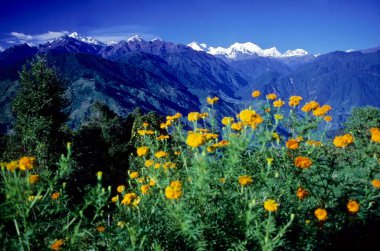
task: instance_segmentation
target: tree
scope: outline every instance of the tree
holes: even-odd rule
[[[65,145],[65,123],[68,117],[62,110],[68,105],[67,101],[63,98],[65,82],[59,77],[56,71],[48,66],[46,59],[38,57],[28,66],[24,65],[20,75],[20,89],[12,104],[12,110],[15,115],[14,137],[18,139],[22,147],[22,154],[35,156],[38,159],[40,167],[48,167],[49,163],[55,163],[63,149]]]

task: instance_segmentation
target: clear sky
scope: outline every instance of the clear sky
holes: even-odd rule
[[[62,33],[76,31],[81,34],[95,37],[101,40],[117,40],[126,39],[132,35],[137,34],[141,35],[147,40],[157,37],[174,42],[187,44],[193,41],[204,42],[212,46],[221,46],[226,47],[235,42],[254,42],[263,48],[276,47],[282,52],[288,49],[302,48],[313,53],[324,53],[336,50],[362,49],[380,46],[380,0],[81,0],[0,0],[0,46],[8,47],[13,43],[27,42],[34,44],[44,40],[54,38]]]

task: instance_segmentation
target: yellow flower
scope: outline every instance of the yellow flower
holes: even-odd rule
[[[312,161],[307,157],[301,156],[297,156],[299,157],[296,157],[294,162],[295,166],[303,169],[308,168],[312,165]]]
[[[241,186],[245,186],[249,185],[253,183],[253,180],[251,176],[245,175],[240,176],[238,178],[238,182],[239,182]]]
[[[325,221],[327,218],[328,214],[326,210],[321,208],[319,208],[315,210],[314,213],[315,217],[320,221]]]
[[[277,211],[279,204],[278,206],[278,202],[277,204],[276,201],[272,199],[269,199],[264,202],[264,206],[265,210],[270,211],[268,212],[272,212]]]
[[[301,100],[302,100],[302,97],[300,96],[291,96],[289,99],[289,106],[294,107],[299,105]]]
[[[161,129],[166,129],[172,125],[172,120],[169,120],[164,123],[161,123],[160,126]]]
[[[147,135],[153,135],[155,132],[152,130],[138,130],[138,134],[142,136]]]
[[[274,107],[279,108],[281,107],[286,103],[280,99],[275,101],[274,100],[273,105]]]
[[[113,197],[112,196],[111,200],[114,204],[115,203],[119,200],[119,195],[117,195]]]
[[[211,97],[207,97],[207,103],[211,105],[214,105],[219,99],[220,98],[216,96],[212,98]]]
[[[210,115],[206,112],[203,113],[200,113],[200,118],[204,119]]]
[[[149,167],[153,165],[154,163],[154,161],[152,160],[146,160],[144,164],[146,167]]]
[[[327,105],[323,105],[322,107],[319,107],[313,110],[313,115],[316,116],[323,116],[329,111],[332,109],[331,106]]]
[[[129,193],[125,194],[123,200],[122,199],[121,204],[126,205],[130,205],[134,199],[136,199],[138,197],[136,193],[132,192],[133,193]]]
[[[19,169],[23,171],[33,169],[35,167],[36,163],[36,158],[34,157],[27,157],[25,156],[19,159]]]
[[[283,119],[283,115],[281,114],[274,114],[274,118],[277,120],[282,120]]]
[[[280,140],[280,137],[278,133],[274,132],[273,134],[272,132],[272,138],[277,139],[275,140]]]
[[[139,173],[137,171],[133,171],[135,172],[132,172],[129,174],[130,178],[134,179],[139,177]]]
[[[64,244],[64,240],[62,239],[58,239],[60,240],[55,240],[51,246],[50,245],[50,249],[57,251],[61,249]]]
[[[159,140],[163,140],[168,139],[171,137],[168,135],[161,135],[155,139]]]
[[[225,183],[226,179],[225,178],[221,178],[219,180],[221,183]]]
[[[144,122],[143,125],[144,128],[148,127],[150,124],[146,122]]]
[[[268,113],[272,110],[270,108],[266,108],[264,111],[267,113]]]
[[[347,208],[349,212],[353,213],[357,213],[359,211],[360,205],[357,201],[353,200],[349,200],[349,202],[347,204]]]
[[[231,128],[232,129],[236,131],[241,131],[242,129],[242,123],[238,122],[240,123],[232,123]]]
[[[97,174],[97,180],[99,181],[103,180],[102,179],[103,172],[102,171],[98,171]]]
[[[117,192],[120,193],[121,193],[125,190],[125,186],[123,185],[119,185],[117,188]]]
[[[256,115],[256,112],[254,110],[244,109],[246,110],[242,110],[239,115],[240,120],[244,122],[250,123],[255,115]]]
[[[161,167],[161,164],[159,163],[155,163],[154,166],[155,169],[157,169]]]
[[[371,135],[371,139],[373,142],[380,143],[380,129],[378,128],[371,128],[370,131]]]
[[[117,226],[123,229],[127,224],[125,224],[127,223],[123,221],[119,221],[118,223],[117,221]]]
[[[350,134],[346,134],[341,136],[336,136],[334,139],[333,144],[337,147],[343,148],[353,143],[353,136]]]
[[[266,158],[267,164],[269,166],[271,166],[274,160],[274,158]]]
[[[222,120],[222,124],[227,126],[233,123],[234,122],[234,118],[232,117],[224,117]]]
[[[332,120],[332,116],[325,116],[324,119],[326,122],[330,122]]]
[[[144,183],[145,181],[145,177],[141,177],[137,179],[137,182],[140,183]]]
[[[277,97],[277,95],[273,93],[266,95],[266,98],[269,100],[275,100]]]
[[[372,182],[373,187],[376,188],[380,188],[380,180],[377,179],[373,179]]]
[[[309,192],[305,189],[301,187],[300,186],[297,190],[297,194],[296,192],[298,198],[301,200],[305,199],[309,194]]]
[[[38,175],[33,175],[33,174],[29,176],[29,182],[30,184],[34,184],[38,182],[40,178],[40,176]]]
[[[140,196],[139,198],[138,196],[134,201],[133,199],[132,206],[136,206],[134,207],[138,206],[141,200]]]
[[[154,179],[150,178],[149,185],[149,186],[153,187],[151,186],[155,186],[156,183]]]
[[[158,158],[163,158],[168,156],[168,153],[164,151],[159,151],[155,153],[155,157]]]
[[[178,156],[182,153],[180,151],[176,151],[173,153],[177,156]]]
[[[190,112],[188,115],[188,119],[190,122],[194,122],[200,119],[201,118],[201,114],[198,112]]]
[[[52,200],[56,200],[60,197],[60,193],[58,192],[56,192],[52,194],[51,197]]]
[[[15,171],[18,167],[18,161],[13,161],[11,162],[6,164],[6,167],[8,171],[14,172],[14,169]]]
[[[149,151],[149,147],[143,146],[138,148],[137,149],[137,155],[139,156],[143,156],[147,155]]]
[[[177,180],[176,181],[172,181],[170,185],[166,187],[165,192],[165,194],[166,198],[171,199],[178,199],[182,194],[182,182],[181,182]]]
[[[298,140],[294,139],[289,139],[286,143],[286,147],[289,149],[294,150],[298,148],[299,147],[299,143]]]
[[[305,143],[308,145],[316,147],[321,145],[321,143],[322,142],[313,140],[309,140]]]
[[[168,116],[165,118],[169,121],[174,121],[182,117],[182,114],[180,113],[176,113],[176,114],[172,116]]]
[[[105,227],[103,226],[97,226],[96,229],[97,231],[102,233],[103,232],[105,231]]]
[[[256,90],[254,91],[253,91],[251,95],[252,95],[252,97],[256,98],[260,96],[261,92],[260,94],[260,91]]]
[[[140,189],[142,194],[147,194],[150,188],[150,185],[142,185]]]
[[[314,110],[318,108],[319,108],[319,104],[315,101],[311,101],[311,102],[305,104],[301,109],[303,112],[309,112]]]
[[[36,200],[40,200],[44,197],[41,195],[37,196],[37,197],[33,195],[29,196],[28,199],[30,201],[34,201],[36,198]]]
[[[191,147],[195,148],[200,146],[206,143],[206,138],[203,134],[199,133],[189,133],[187,137],[186,144]]]

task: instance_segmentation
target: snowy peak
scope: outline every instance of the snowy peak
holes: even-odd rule
[[[205,51],[209,48],[207,48],[207,44],[203,43],[200,43],[200,44],[197,42],[193,42],[187,45],[187,46],[191,47],[193,50],[200,51]]]
[[[191,42],[188,46],[197,51],[204,51],[215,56],[220,56],[224,57],[228,59],[237,60],[244,59],[257,56],[264,57],[269,57],[278,58],[287,57],[304,56],[309,53],[302,49],[289,50],[282,54],[276,47],[269,48],[267,49],[263,49],[259,46],[251,42],[241,43],[233,43],[230,47],[226,48],[222,47],[209,47],[203,43]]]
[[[0,46],[0,52],[3,52],[5,50],[4,47]]]
[[[282,57],[287,57],[302,56],[308,55],[308,52],[302,49],[297,49],[293,50],[287,50],[283,55],[282,53]]]
[[[144,41],[142,37],[138,35],[135,35],[131,37],[126,41],[129,42],[140,42]]]
[[[68,37],[70,37],[80,41],[88,44],[99,45],[103,45],[103,43],[91,37],[87,37],[81,36],[76,32],[74,32],[68,35]]]

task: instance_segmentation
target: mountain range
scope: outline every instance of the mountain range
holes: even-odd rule
[[[70,115],[70,125],[75,128],[90,115],[92,104],[97,101],[104,103],[120,115],[126,115],[137,106],[146,111],[154,110],[163,115],[179,112],[186,114],[190,111],[198,111],[206,107],[206,97],[216,95],[220,97],[220,102],[216,107],[219,118],[233,115],[251,100],[250,93],[257,88],[264,93],[275,92],[285,99],[291,95],[302,95],[305,100],[314,100],[333,105],[334,127],[339,128],[353,107],[370,105],[380,107],[380,48],[362,51],[344,52],[333,52],[317,56],[308,53],[301,48],[281,54],[276,48],[263,49],[252,43],[235,43],[228,48],[210,47],[204,44],[193,43],[189,45],[177,44],[159,39],[147,41],[138,36],[134,36],[125,41],[104,43],[90,37],[81,36],[76,32],[35,47],[25,44],[17,45],[0,52],[0,122],[2,131],[11,129],[12,115],[10,108],[10,103],[18,89],[18,71],[36,55],[44,55],[49,61],[67,81],[66,93],[71,105],[67,108]]]

